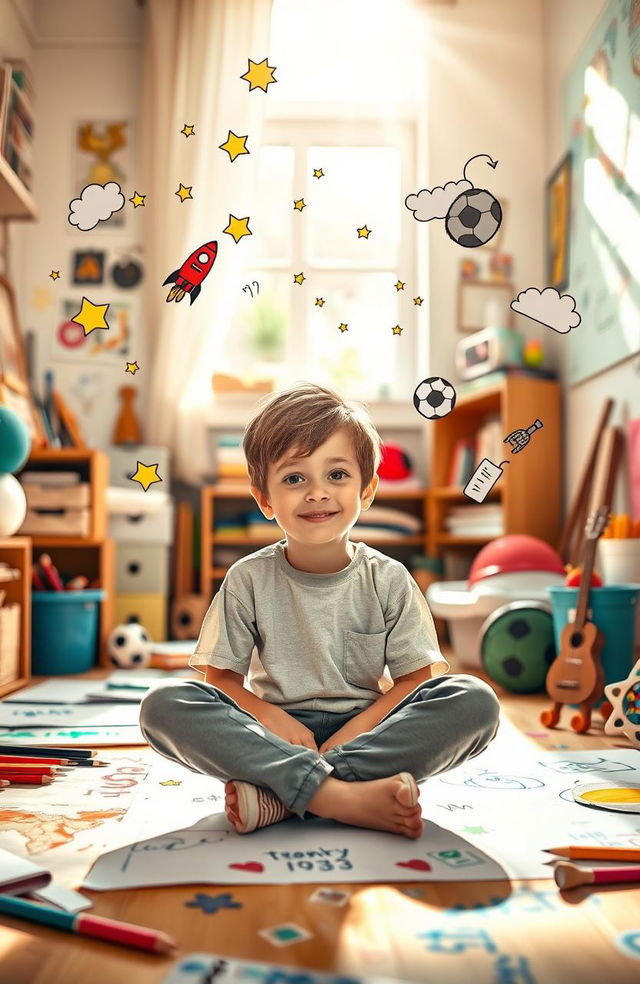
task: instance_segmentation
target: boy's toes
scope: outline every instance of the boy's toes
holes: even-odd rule
[[[417,805],[419,797],[419,791],[414,778],[410,773],[404,772],[397,777],[401,780],[396,790],[395,797],[398,803],[403,807],[409,807],[413,808]]]

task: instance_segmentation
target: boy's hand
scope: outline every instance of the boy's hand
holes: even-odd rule
[[[261,721],[271,732],[289,743],[306,747],[314,751],[318,751],[313,732],[298,721],[281,708],[271,704],[261,717]]]
[[[340,728],[323,743],[318,750],[321,755],[334,747],[346,744],[361,734],[370,729],[365,722],[365,720],[357,721],[361,715],[357,715]]]

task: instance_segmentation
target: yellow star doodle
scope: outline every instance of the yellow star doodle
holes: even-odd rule
[[[339,330],[343,333],[348,330],[348,325],[345,323],[341,323],[338,327]]]
[[[140,369],[139,365],[135,362],[127,362],[125,372],[129,372],[133,375]]]
[[[247,235],[252,235],[252,232],[249,228],[248,224],[249,220],[249,216],[240,219],[229,213],[229,221],[228,226],[222,231],[233,237],[235,242],[238,243],[241,238]]]
[[[185,135],[186,138],[194,134],[194,125],[189,125],[185,123],[183,128],[180,132]]]
[[[320,179],[324,176],[324,173],[322,168],[318,168],[320,169],[314,169],[313,172],[313,177]]]
[[[404,290],[405,284],[405,282],[400,282],[402,281],[398,280],[395,285],[397,291]]]
[[[315,301],[315,306],[321,307],[325,304],[324,298],[320,297],[317,297]]]
[[[219,145],[219,149],[226,151],[229,156],[232,163],[238,156],[251,153],[245,145],[249,135],[239,136],[229,129],[227,139],[223,144]]]
[[[81,310],[73,317],[70,320],[81,325],[84,328],[85,336],[95,329],[99,328],[110,329],[106,321],[106,315],[109,305],[108,303],[100,305],[93,304],[89,299],[83,296]]]
[[[192,199],[192,193],[191,195],[192,186],[185,186],[180,182],[179,189],[175,193],[180,199],[182,203],[187,199]]]
[[[412,299],[415,306],[421,306],[423,302],[423,298],[419,296]]]
[[[268,65],[268,59],[266,58],[260,63],[254,62],[249,57],[248,62],[249,67],[246,73],[239,78],[249,82],[250,92],[255,88],[260,88],[267,92],[268,85],[278,81],[272,76],[277,67]]]
[[[368,239],[371,231],[365,224],[364,226],[357,229],[358,238],[363,238]]]
[[[151,484],[162,481],[161,477],[157,473],[158,464],[146,465],[137,460],[137,469],[135,474],[130,479],[139,483],[146,493]]]
[[[294,283],[301,285],[306,278],[305,277],[302,271],[299,274],[293,275]]]
[[[298,200],[294,200],[294,204],[293,206],[295,210],[297,210],[301,212],[306,206],[306,205],[303,198]]]
[[[398,325],[397,325],[392,328],[392,333],[395,335],[399,335],[401,334],[403,329]]]
[[[183,782],[176,780],[167,780],[165,781],[160,781],[159,785],[166,786],[181,786]]]
[[[59,279],[60,275],[59,270],[58,271],[54,270],[53,269],[49,275],[49,277],[54,281],[58,279]]]
[[[133,196],[129,200],[134,206],[134,208],[145,205],[145,201],[146,195],[138,194],[135,190]]]

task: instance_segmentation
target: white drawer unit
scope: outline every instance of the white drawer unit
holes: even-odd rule
[[[115,563],[116,575],[116,592],[121,593],[150,594],[168,594],[169,546],[159,543],[121,542],[117,544]]]
[[[117,542],[139,542],[165,544],[171,543],[173,539],[173,502],[166,502],[161,509],[151,512],[139,512],[135,511],[123,513],[109,514],[108,529],[108,535]]]
[[[140,488],[136,483],[132,482],[131,476],[136,473],[138,460],[145,465],[157,465],[156,472],[162,481],[151,484],[145,494],[156,494],[161,491],[168,493],[170,489],[170,456],[169,451],[166,447],[149,445],[132,445],[110,446],[106,452],[108,456],[110,465],[109,484],[117,487],[134,488]]]

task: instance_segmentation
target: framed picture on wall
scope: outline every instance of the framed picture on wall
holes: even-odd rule
[[[545,205],[546,221],[546,285],[560,291],[567,289],[569,278],[569,246],[571,202],[572,156],[569,151],[558,165],[549,178],[546,185]]]
[[[20,416],[27,426],[34,447],[46,446],[47,442],[38,412],[34,404],[28,383],[25,355],[17,317],[17,310],[13,291],[8,281],[0,275],[0,404],[6,405]]]

